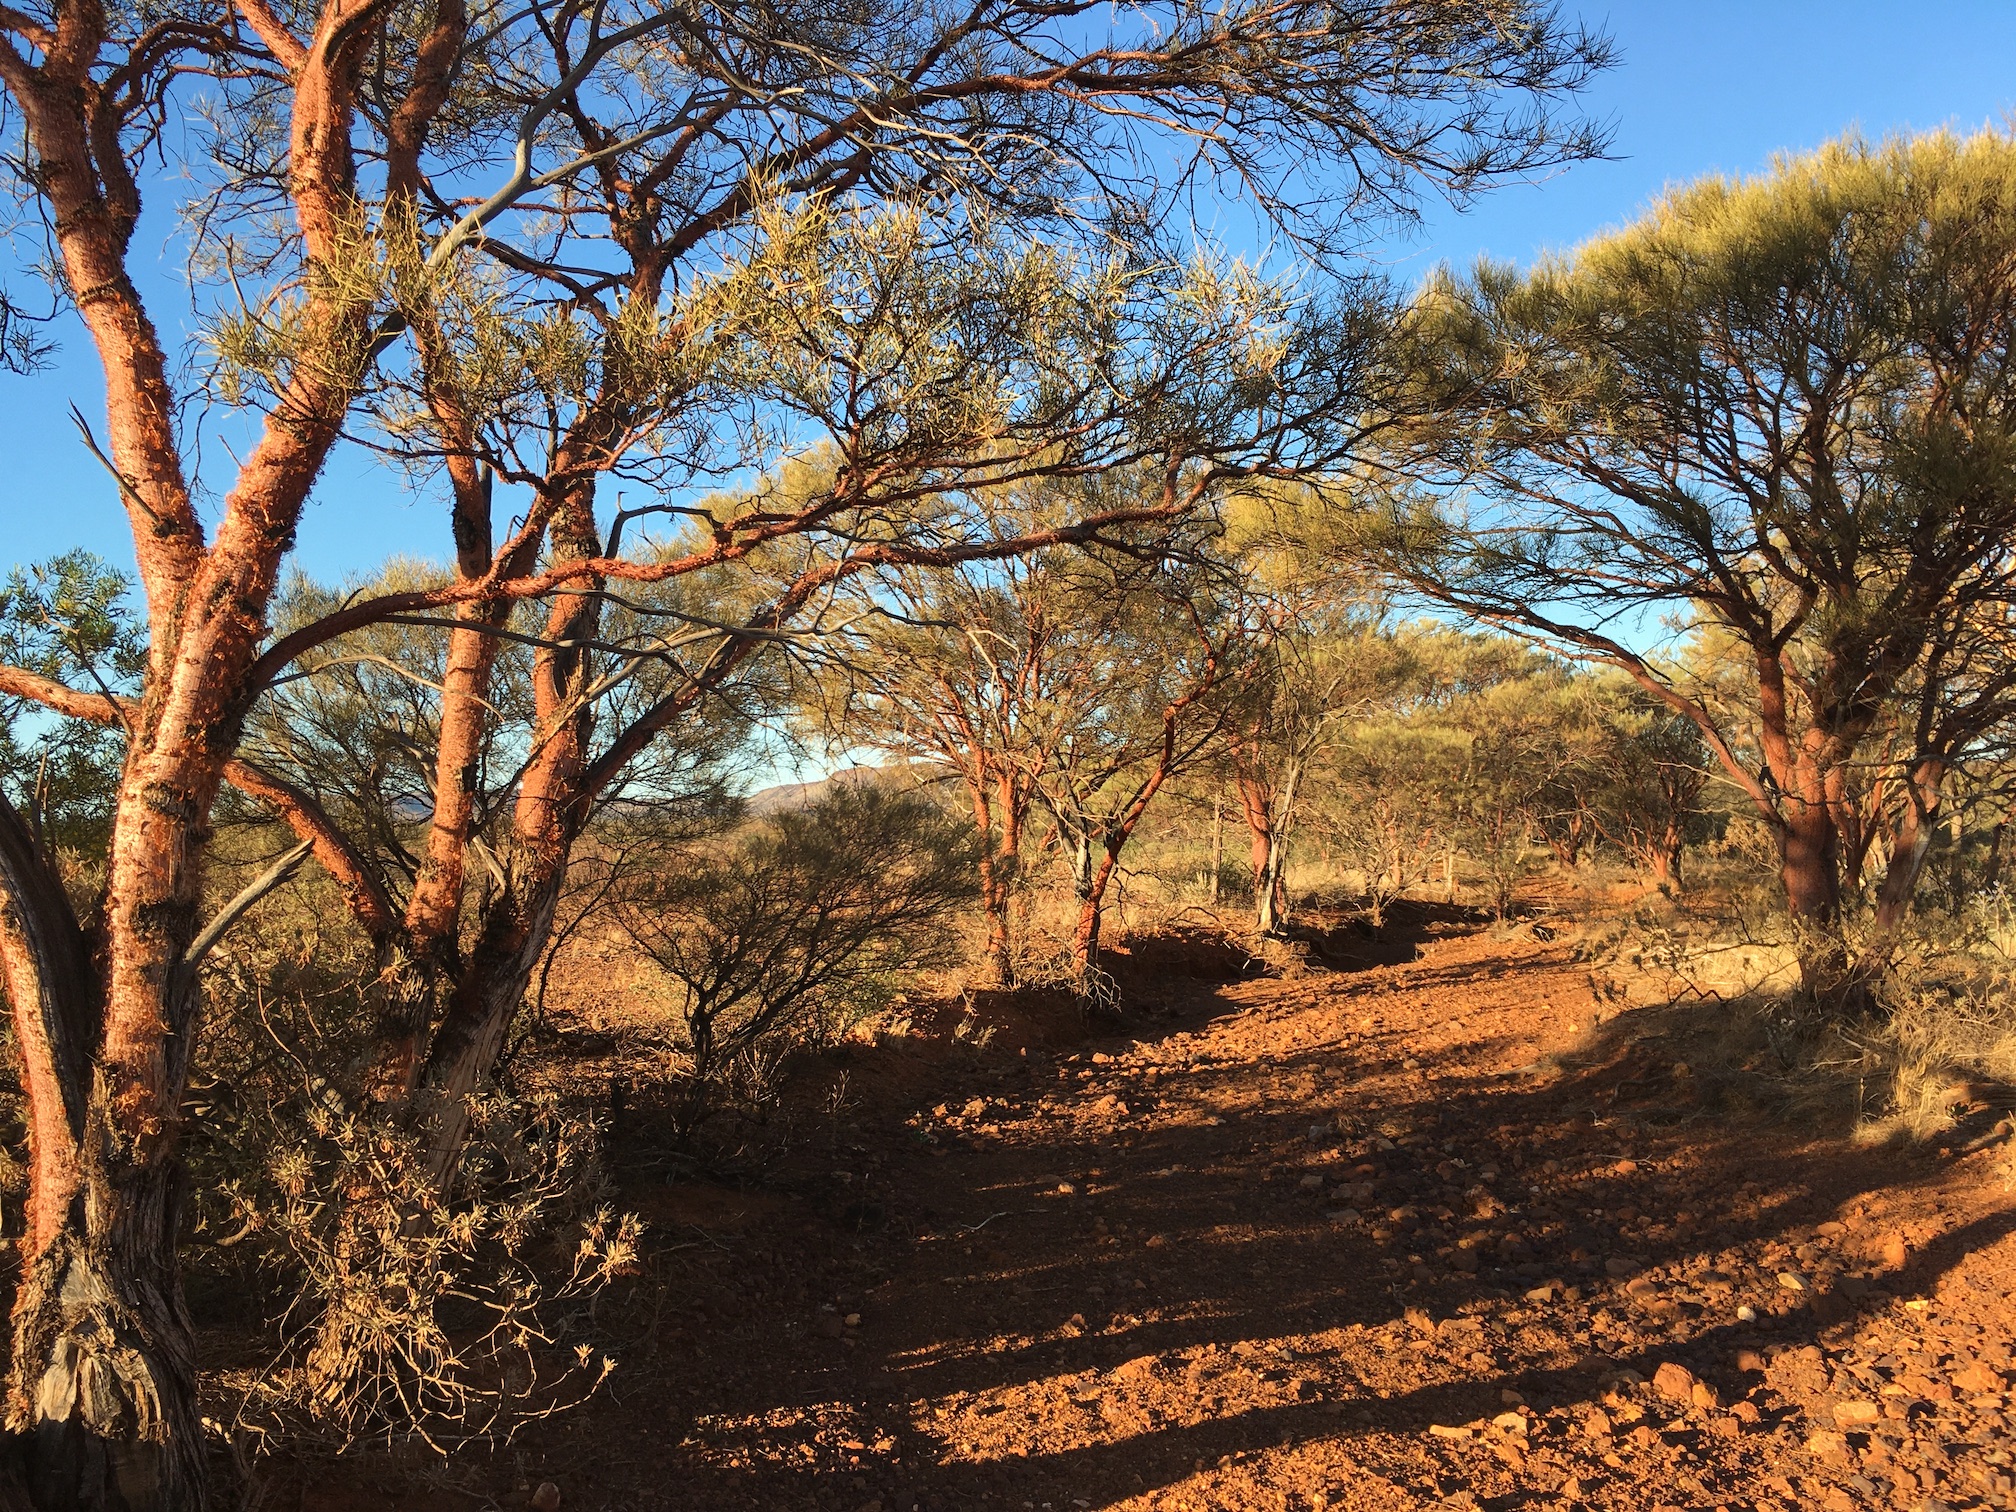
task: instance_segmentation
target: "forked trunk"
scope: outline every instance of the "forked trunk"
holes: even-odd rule
[[[1249,835],[1249,873],[1257,929],[1262,935],[1274,933],[1281,921],[1278,862],[1279,838],[1274,818],[1272,798],[1265,783],[1257,776],[1243,770],[1237,780],[1237,790]]]
[[[1081,902],[1079,916],[1073,935],[1073,960],[1078,973],[1087,975],[1097,963],[1102,911],[1097,899],[1087,898]]]
[[[1684,855],[1684,835],[1677,820],[1669,819],[1654,852],[1654,868],[1656,878],[1662,889],[1677,894],[1683,883],[1682,870]]]
[[[1942,764],[1914,773],[1906,788],[1906,799],[1891,841],[1891,853],[1878,894],[1874,927],[1880,940],[1892,936],[1905,920],[1931,846],[1945,772]]]
[[[1872,1002],[1878,982],[1895,954],[1898,938],[1924,870],[1942,798],[1945,763],[1932,760],[1915,769],[1904,784],[1904,805],[1890,839],[1890,855],[1878,893],[1872,938],[1859,959],[1852,963],[1852,979],[1847,1006],[1860,1007]]]
[[[1089,981],[1098,962],[1105,893],[1116,869],[1119,847],[1125,843],[1126,835],[1110,838],[1103,849],[1095,853],[1089,839],[1076,846],[1073,853],[1074,890],[1079,902],[1079,917],[1074,931],[1072,948],[1074,967],[1081,981]]]
[[[1982,891],[1991,892],[1999,887],[2003,845],[2009,822],[2006,816],[1991,828],[1986,856],[1983,863],[1981,886]]]

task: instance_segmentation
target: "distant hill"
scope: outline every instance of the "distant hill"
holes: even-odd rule
[[[779,784],[757,790],[747,800],[748,813],[754,817],[761,817],[801,807],[814,802],[839,785],[870,783],[899,783],[915,785],[944,780],[948,774],[930,763],[899,763],[886,766],[859,766],[846,768],[822,778],[806,782]]]

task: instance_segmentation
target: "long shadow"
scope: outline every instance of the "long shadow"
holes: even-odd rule
[[[859,1127],[846,1169],[779,1182],[776,1197],[804,1219],[729,1236],[668,1231],[653,1262],[661,1302],[649,1329],[634,1329],[613,1417],[633,1431],[639,1468],[602,1453],[581,1474],[656,1487],[639,1505],[780,1508],[842,1506],[1102,1505],[1181,1483],[1206,1464],[1285,1446],[1337,1446],[1366,1465],[1389,1464],[1399,1506],[1468,1483],[1514,1498],[1532,1489],[1476,1445],[1438,1446],[1471,1467],[1445,1486],[1394,1439],[1492,1415],[1510,1390],[1545,1408],[1591,1402],[1622,1373],[1681,1363],[1730,1399],[1748,1389],[1734,1354],[1815,1344],[1919,1291],[2016,1226],[2016,1212],[1994,1212],[1915,1250],[1901,1272],[1816,1240],[1815,1226],[1926,1177],[1922,1157],[1800,1141],[1763,1123],[1719,1120],[1710,1089],[1641,1086],[1631,1014],[1611,1020],[1554,1076],[1476,1072],[1501,1041],[1489,1034],[1427,1054],[1401,1054],[1404,1029],[1354,1030],[1279,1054],[1224,1060],[1195,1055],[1227,1007],[1200,989],[1176,989],[1174,1019],[1090,1042],[1076,1052],[967,1066],[963,1085]],[[986,1408],[1041,1383],[1117,1403],[1119,1428],[1095,1418],[1067,1446],[1027,1445],[990,1430]],[[1793,1429],[1765,1416],[1749,1434],[1690,1451],[1726,1469],[1782,1457]],[[1257,1349],[1262,1366],[1232,1370],[1251,1406],[1196,1414],[1198,1364]],[[1475,963],[1405,973],[1400,993],[1480,983]],[[1362,1215],[1342,1220],[1301,1178],[1313,1169]],[[529,1439],[555,1464],[571,1461],[563,1428]],[[1114,1105],[1101,1127],[1080,1089],[1084,1073]],[[1656,1010],[1659,1034],[1689,1028],[1689,1007]],[[1047,1120],[1044,1103],[1072,1105],[1094,1124]],[[1775,1283],[1776,1268],[1810,1273],[1797,1295]],[[1705,1265],[1737,1265],[1740,1274],[1703,1280]],[[979,1111],[950,1111],[970,1091]]]

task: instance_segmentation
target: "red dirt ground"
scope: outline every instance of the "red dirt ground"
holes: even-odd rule
[[[643,1271],[594,1323],[622,1364],[601,1398],[498,1455],[450,1465],[427,1493],[383,1460],[319,1467],[311,1487],[268,1485],[267,1507],[523,1507],[546,1480],[575,1508],[876,1512],[1287,1509],[2013,1508],[2011,1383],[2016,1214],[2005,1145],[1896,1152],[1700,1111],[1648,1008],[1620,1010],[1562,943],[1426,920],[1409,940],[1293,978],[1214,983],[1183,975],[1180,959],[1136,962],[1128,1023],[1091,1039],[1014,1024],[983,1047],[856,1048],[826,1068],[793,1151],[738,1187],[668,1175],[646,1105],[625,1111],[612,1156],[624,1200],[651,1222]]]

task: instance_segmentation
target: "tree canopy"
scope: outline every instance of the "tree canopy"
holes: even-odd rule
[[[1834,144],[1747,182],[1711,179],[1671,192],[1638,222],[1523,274],[1496,265],[1436,279],[1413,311],[1418,382],[1438,396],[1442,418],[1395,458],[1403,474],[1433,488],[1404,490],[1376,533],[1375,558],[1431,598],[1625,669],[1657,699],[1696,722],[1722,767],[1780,842],[1791,910],[1824,930],[1840,915],[1838,852],[1850,776],[1872,731],[1929,669],[2000,633],[2010,607],[2016,468],[2011,267],[2016,259],[2016,142],[1990,133]],[[1655,651],[1659,614],[1731,637],[1751,666],[1750,729],[1735,728],[1686,674],[1687,660]],[[1992,694],[1957,683],[1900,758],[1906,768],[1944,761],[2008,711],[1997,674]]]

